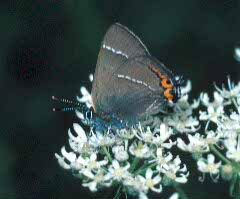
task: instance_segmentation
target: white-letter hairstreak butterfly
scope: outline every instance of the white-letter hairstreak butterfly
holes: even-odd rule
[[[120,24],[116,23],[111,26],[104,37],[98,57],[97,64],[94,75],[92,90],[92,99],[94,111],[99,118],[95,118],[96,120],[105,120],[111,123],[116,123],[116,121],[124,121],[123,123],[133,124],[147,116],[158,113],[164,109],[167,104],[172,104],[178,100],[181,94],[180,86],[183,78],[176,78],[171,71],[160,62],[150,55],[150,53],[140,39],[132,32],[127,28]]]
[[[163,112],[167,105],[172,105],[181,97],[181,88],[182,78],[176,78],[170,70],[155,58],[151,56],[147,49],[140,39],[132,32],[127,28],[120,24],[116,23],[111,26],[104,37],[99,54],[93,80],[92,91],[92,99],[94,114],[86,107],[83,107],[83,112],[85,112],[85,118],[89,124],[99,130],[103,130],[109,127],[112,129],[125,127],[128,125],[134,125],[139,121],[147,116]],[[59,110],[67,111],[81,108],[82,106],[77,102],[65,99],[60,99],[59,101],[80,106],[78,107],[66,107],[62,109],[54,109],[54,111]],[[53,100],[58,100],[55,96]]]

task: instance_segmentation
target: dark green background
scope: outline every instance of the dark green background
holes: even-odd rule
[[[112,189],[95,194],[91,194],[86,188],[82,188],[80,181],[72,176],[70,172],[60,168],[54,156],[55,152],[59,153],[62,146],[67,144],[68,140],[67,131],[72,125],[72,121],[77,121],[73,112],[69,113],[55,113],[50,110],[56,105],[50,100],[52,95],[74,98],[78,94],[81,84],[91,88],[88,82],[88,74],[94,72],[94,70],[101,41],[108,27],[116,21],[128,27],[140,37],[151,53],[175,72],[192,81],[193,87],[192,97],[197,97],[201,91],[212,92],[212,82],[216,81],[218,85],[226,81],[227,74],[231,76],[234,81],[239,80],[239,64],[233,57],[233,50],[240,40],[240,4],[238,0],[187,0],[183,1],[175,0],[170,1],[132,0],[67,0],[63,1],[55,0],[30,0],[6,1],[2,0],[0,4],[0,89],[1,93],[0,126],[1,137],[0,142],[0,198],[49,198],[54,199],[69,198],[73,199],[88,198],[112,198]],[[228,183],[215,184],[207,179],[203,185],[197,181],[200,172],[193,172],[196,167],[194,162],[190,159],[186,159],[187,165],[191,172],[190,183],[183,187],[189,198],[228,198]],[[167,198],[173,190],[166,188],[162,198]]]

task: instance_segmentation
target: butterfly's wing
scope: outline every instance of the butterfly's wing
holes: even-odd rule
[[[108,96],[107,101],[108,104],[111,104],[111,108],[110,112],[115,114],[122,119],[135,120],[143,116],[156,113],[162,110],[166,104],[167,100],[164,94],[165,89],[161,85],[161,79],[158,74],[168,77],[170,81],[172,79],[172,75],[171,71],[167,69],[164,65],[152,57],[150,56],[138,56],[128,60],[120,67],[115,71],[114,70],[113,76],[116,77],[112,84],[112,90]]]
[[[113,87],[114,83],[118,78],[114,76],[114,72],[124,64],[128,60],[134,58],[132,57],[150,55],[146,47],[137,36],[133,34],[130,30],[123,26],[117,23],[111,26],[108,30],[103,40],[100,51],[98,56],[97,65],[95,70],[93,83],[92,88],[92,97],[94,108],[96,112],[107,112],[107,113],[111,111],[111,104],[109,104],[109,96],[113,96],[117,97],[113,90],[115,90]]]

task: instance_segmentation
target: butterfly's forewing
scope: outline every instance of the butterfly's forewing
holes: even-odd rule
[[[92,90],[92,97],[94,108],[96,112],[110,112],[112,107],[111,108],[111,104],[108,104],[109,98],[115,96],[117,99],[116,93],[113,93],[114,88],[113,87],[114,82],[117,78],[114,74],[116,70],[120,67],[128,60],[134,57],[139,56],[149,55],[148,51],[144,45],[137,36],[136,36],[129,30],[125,27],[119,24],[115,24],[110,27],[105,36],[102,43],[98,58],[97,65],[95,70],[93,83]]]

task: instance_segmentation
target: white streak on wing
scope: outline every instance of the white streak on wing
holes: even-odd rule
[[[124,75],[118,74],[119,79],[120,78],[124,78]]]
[[[146,109],[146,113],[147,112],[156,104],[156,100]]]
[[[149,88],[150,90],[155,91],[155,89],[154,89],[146,83],[140,80],[135,79],[130,77],[131,76],[126,76],[121,74],[117,74],[118,78],[126,79],[135,83],[144,85],[145,86]]]
[[[118,51],[115,49],[111,47],[106,45],[107,44],[103,44],[102,46],[103,48],[113,52],[115,54],[121,55],[127,58],[129,57],[121,51],[119,49]]]

